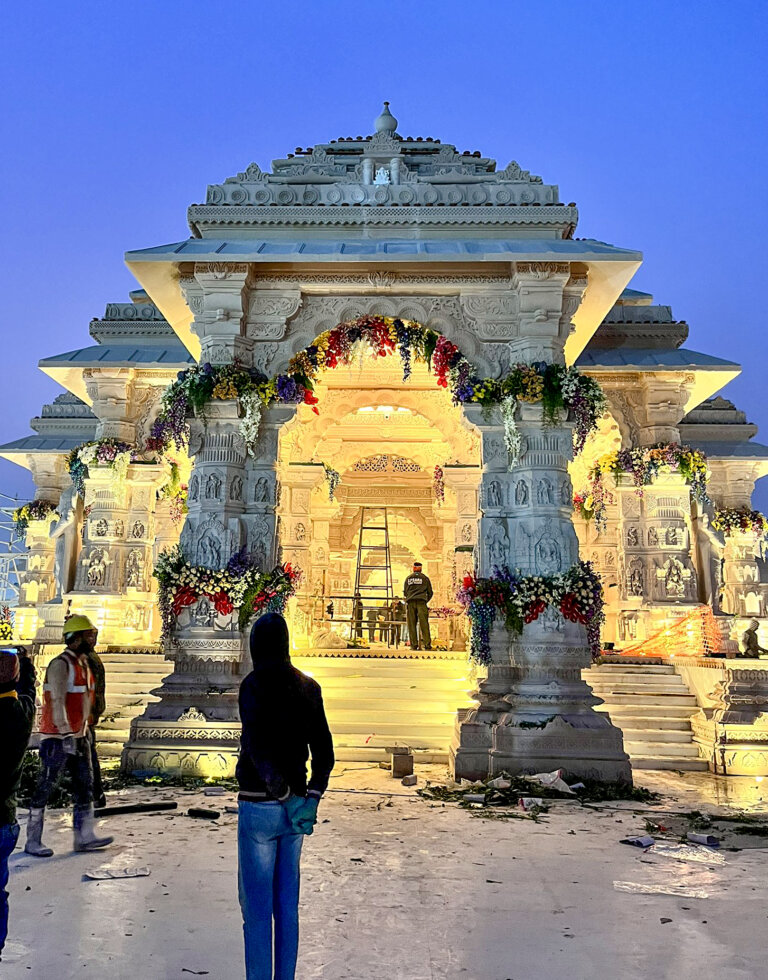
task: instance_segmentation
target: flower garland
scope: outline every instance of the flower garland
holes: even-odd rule
[[[174,618],[204,595],[211,599],[217,614],[228,615],[238,608],[239,629],[244,629],[251,617],[256,614],[270,611],[283,612],[288,599],[295,591],[302,573],[288,563],[276,566],[271,572],[260,572],[244,548],[234,554],[224,569],[219,570],[190,565],[178,546],[161,551],[153,573],[159,584],[158,596],[162,622],[162,640],[167,640],[171,634]]]
[[[89,467],[93,465],[109,467],[112,471],[112,482],[116,484],[124,482],[129,464],[136,454],[130,445],[122,441],[109,438],[84,443],[69,452],[66,463],[70,476],[78,494],[82,497],[85,493],[85,481],[89,474]]]
[[[445,501],[445,493],[444,470],[437,464],[434,469],[433,478],[433,489],[436,501],[438,506],[442,506]]]
[[[12,519],[14,523],[16,533],[19,538],[24,538],[30,521],[52,519],[58,516],[55,505],[46,500],[34,500],[21,506],[13,511]]]
[[[598,384],[575,369],[541,362],[515,365],[508,376],[501,380],[477,377],[458,347],[438,333],[414,321],[370,315],[351,320],[319,335],[312,344],[292,357],[287,372],[269,380],[261,374],[236,362],[224,366],[204,363],[182,371],[164,393],[161,411],[154,423],[148,448],[164,449],[173,441],[178,447],[187,445],[189,433],[187,418],[195,411],[203,417],[206,403],[212,399],[239,398],[243,414],[240,429],[250,452],[254,449],[261,412],[272,404],[308,404],[317,412],[314,388],[321,371],[354,363],[356,355],[362,357],[367,349],[375,358],[397,353],[402,362],[404,382],[411,376],[414,363],[424,363],[435,374],[438,386],[450,390],[455,404],[478,403],[488,408],[509,399],[543,403],[546,423],[554,424],[561,410],[570,412],[575,421],[574,447],[577,454],[604,411],[606,402]]]
[[[205,419],[205,406],[212,400],[239,399],[242,414],[239,429],[248,450],[252,455],[258,436],[262,407],[277,399],[277,386],[258,371],[244,368],[238,361],[231,364],[213,365],[207,362],[179,372],[176,379],[164,392],[161,410],[151,428],[147,448],[163,452],[173,444],[179,447],[187,447],[189,438],[188,417],[195,412]]]
[[[178,526],[188,512],[187,500],[188,496],[188,484],[181,484],[179,465],[174,461],[170,461],[170,480],[157,491],[156,498],[158,502],[163,501],[169,501],[169,515],[174,526]]]
[[[470,655],[480,663],[487,665],[490,661],[490,631],[498,611],[504,616],[506,628],[513,633],[522,634],[524,625],[533,622],[550,606],[567,619],[584,624],[593,658],[600,655],[600,627],[604,619],[604,603],[601,579],[589,562],[580,561],[565,572],[549,576],[524,576],[505,567],[495,569],[493,577],[475,578],[471,575],[466,575],[456,597],[469,616],[471,624]]]
[[[733,508],[720,508],[716,510],[711,523],[712,528],[723,533],[726,538],[736,533],[752,533],[760,538],[768,536],[768,519],[763,513],[746,507],[737,509]]]
[[[574,507],[579,515],[588,521],[594,518],[598,533],[603,533],[607,526],[606,506],[614,499],[604,484],[605,477],[611,475],[617,487],[626,475],[631,476],[637,496],[643,496],[643,488],[653,483],[662,470],[671,470],[679,473],[690,487],[691,494],[696,501],[703,505],[708,500],[706,492],[708,473],[706,456],[699,450],[671,443],[653,446],[614,451],[599,458],[589,470],[587,490],[574,496]]]
[[[336,490],[341,483],[342,482],[340,474],[333,468],[323,463],[325,477],[328,487],[328,498],[330,502],[334,502]]]

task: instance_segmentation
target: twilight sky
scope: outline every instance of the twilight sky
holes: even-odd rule
[[[87,345],[89,320],[136,285],[122,261],[123,251],[186,238],[186,206],[204,199],[204,188],[256,162],[263,166],[299,146],[372,132],[382,99],[390,99],[402,135],[432,136],[494,157],[502,168],[511,160],[561,187],[561,200],[580,205],[579,235],[642,251],[646,259],[631,286],[651,292],[691,326],[688,347],[741,362],[746,372],[725,391],[761,427],[760,440],[768,442],[768,348],[764,336],[768,209],[766,192],[768,7],[763,0],[665,2],[616,0],[513,2],[285,0],[281,3],[119,0],[67,3],[15,4],[0,33],[0,192],[5,230],[0,268],[5,371],[0,389],[0,442],[28,434],[28,419],[61,390],[35,367],[41,357]],[[0,490],[28,497],[33,487],[24,470],[0,459]],[[754,500],[768,511],[768,486]]]

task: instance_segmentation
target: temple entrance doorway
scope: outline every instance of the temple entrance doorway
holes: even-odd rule
[[[422,761],[446,761],[457,708],[469,706],[473,680],[467,660],[467,621],[455,603],[456,583],[472,565],[477,528],[480,444],[478,435],[423,365],[416,364],[407,383],[395,358],[366,361],[326,372],[317,388],[319,415],[303,404],[282,431],[279,452],[280,507],[279,512],[282,558],[303,568],[302,585],[287,609],[295,664],[321,683],[339,758],[353,760],[383,759],[387,745],[408,744]],[[434,589],[430,618],[433,651],[411,651],[405,623],[389,598],[375,601],[376,589],[386,581],[386,559],[390,564],[394,603],[403,596],[403,584],[415,560],[421,561]],[[360,532],[362,527],[382,527],[386,516],[390,554],[376,546],[378,532]],[[357,605],[354,594],[358,562],[363,609]]]

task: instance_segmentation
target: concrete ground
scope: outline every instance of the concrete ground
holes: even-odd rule
[[[673,811],[696,809],[725,813],[737,806],[768,813],[755,780],[723,781],[703,774],[637,773],[638,782],[666,793],[662,807],[612,803],[596,810],[558,801],[540,821],[479,819],[454,805],[429,804],[378,769],[350,763],[339,767],[319,811],[322,822],[306,842],[303,861],[301,949],[298,980],[602,980],[689,980],[751,980],[768,976],[763,944],[768,916],[765,838],[728,838],[742,850],[725,849],[704,864],[657,857],[618,843],[627,834],[644,832],[646,819],[674,821]],[[115,846],[98,854],[72,854],[68,814],[53,814],[45,838],[57,853],[51,860],[35,860],[18,851],[11,858],[11,933],[0,971],[3,980],[103,980],[185,980],[200,975],[215,980],[243,978],[241,923],[236,891],[236,815],[223,813],[235,794],[217,798],[176,790],[138,788],[121,792],[125,800],[176,799],[180,807],[173,813],[111,817],[101,824],[117,837]],[[81,880],[87,870],[148,865],[149,877],[97,882]],[[185,816],[193,805],[219,808],[224,815],[213,823]],[[441,767],[424,767],[419,779],[446,777]],[[642,893],[647,886],[671,889],[674,895]],[[617,891],[614,882],[625,882],[638,891]]]

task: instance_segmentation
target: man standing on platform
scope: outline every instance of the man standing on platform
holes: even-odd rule
[[[412,573],[406,578],[404,585],[404,597],[406,601],[408,633],[412,650],[431,650],[431,637],[428,619],[429,614],[428,603],[434,594],[430,580],[422,570],[422,563],[414,561]]]

